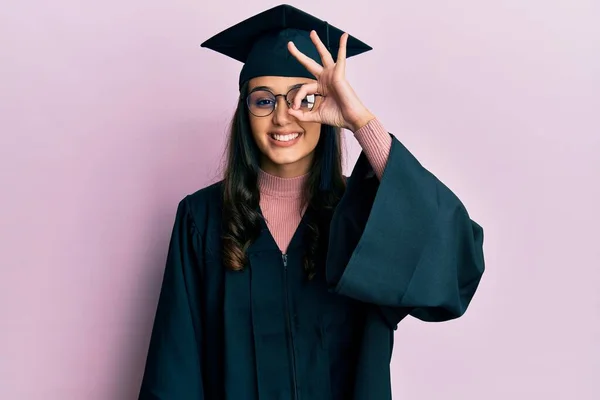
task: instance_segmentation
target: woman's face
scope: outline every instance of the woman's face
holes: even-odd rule
[[[282,177],[293,177],[305,174],[309,171],[313,159],[314,151],[320,138],[321,124],[313,122],[301,122],[294,117],[288,114],[288,106],[284,96],[293,88],[305,83],[315,82],[308,78],[301,78],[268,76],[254,78],[249,81],[249,93],[256,89],[260,90],[251,95],[251,110],[256,114],[267,114],[272,104],[272,98],[263,89],[269,91],[274,95],[283,94],[275,98],[276,106],[272,113],[266,116],[257,116],[250,112],[249,117],[253,136],[262,154],[261,159],[261,167],[265,172]]]

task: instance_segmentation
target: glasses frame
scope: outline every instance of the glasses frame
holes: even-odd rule
[[[257,117],[267,117],[271,115],[276,109],[278,105],[277,98],[282,97],[289,109],[291,107],[292,103],[287,100],[287,97],[291,91],[300,89],[304,85],[298,85],[300,86],[295,86],[289,89],[287,93],[283,94],[275,94],[270,90],[266,88],[262,87],[258,87],[249,92],[246,98],[246,105],[248,112]],[[270,93],[275,99],[275,103],[272,109],[268,114],[264,115],[260,115],[254,114],[251,110],[250,104],[249,103],[250,97],[253,93],[259,91],[264,91]],[[316,97],[325,97],[324,95],[317,93],[312,94]]]

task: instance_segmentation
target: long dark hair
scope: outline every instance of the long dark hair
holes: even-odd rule
[[[259,211],[260,194],[257,184],[261,153],[252,136],[246,104],[246,98],[248,91],[248,83],[241,88],[236,110],[233,117],[227,145],[223,186],[223,263],[226,268],[236,271],[242,270],[247,263],[246,251],[259,235],[262,217]],[[345,182],[342,171],[341,141],[339,129],[322,124],[320,139],[315,149],[314,157],[304,189],[303,201],[310,216],[307,220],[306,250],[304,260],[304,267],[308,277],[312,278],[316,272],[316,257],[326,244],[325,235],[328,229],[331,216],[345,189]]]

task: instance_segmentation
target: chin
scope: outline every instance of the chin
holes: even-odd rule
[[[307,155],[302,155],[304,156],[294,156],[278,157],[270,156],[268,157],[270,162],[276,165],[288,165],[297,163],[302,161]]]
[[[266,161],[272,166],[275,167],[294,167],[296,166],[302,169],[309,168],[309,166],[304,166],[308,162],[307,157],[310,157],[311,152],[299,154],[273,154],[271,151],[265,154]]]

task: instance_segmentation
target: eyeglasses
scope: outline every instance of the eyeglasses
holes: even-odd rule
[[[292,106],[295,97],[302,86],[292,87],[286,94],[273,94],[270,90],[262,88],[257,88],[251,91],[246,98],[246,102],[250,113],[258,117],[265,117],[270,115],[275,110],[277,103],[277,97],[283,97],[285,100],[288,107]],[[319,97],[323,97],[319,94],[309,94],[301,101],[300,110],[305,111],[309,111],[313,109],[317,103]]]

